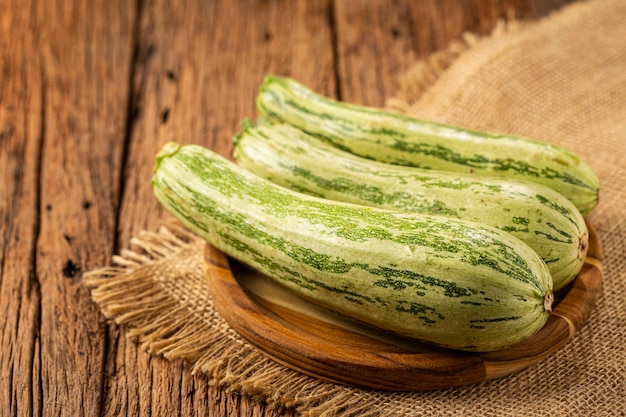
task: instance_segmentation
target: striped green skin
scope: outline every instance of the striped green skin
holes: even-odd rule
[[[382,329],[447,347],[470,351],[488,351],[500,349],[524,340],[543,326],[547,319],[552,301],[552,280],[546,265],[530,247],[507,233],[479,224],[440,217],[403,213],[311,197],[286,189],[261,178],[207,149],[192,144],[184,147],[170,142],[158,155],[152,182],[155,197],[173,215],[194,232],[227,254],[280,283],[302,297],[341,314]]]
[[[588,246],[588,231],[583,217],[568,199],[547,187],[537,184],[490,177],[478,177],[472,175],[391,165],[355,156],[337,149],[289,125],[247,126],[236,139],[233,154],[239,165],[258,175],[278,184],[300,192],[324,198],[377,207],[427,214],[447,216],[479,222],[507,231],[531,246],[543,258],[550,270],[555,291],[562,288],[574,279],[582,267]]]
[[[365,157],[383,162],[432,169],[497,176],[534,182],[548,186],[570,199],[584,216],[590,212],[598,203],[598,181],[591,168],[570,151],[554,145],[516,136],[481,132],[423,121],[403,115],[374,108],[349,104],[321,96],[290,78],[266,76],[256,100],[259,115],[269,121],[290,124],[310,133],[317,135],[343,150]]]

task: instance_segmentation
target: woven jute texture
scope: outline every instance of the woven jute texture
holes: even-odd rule
[[[378,392],[331,384],[295,372],[266,358],[231,329],[213,307],[203,269],[203,242],[173,222],[154,232],[144,232],[129,242],[129,248],[112,259],[112,266],[91,271],[83,277],[104,315],[123,325],[151,354],[188,361],[194,372],[207,373],[215,384],[277,407],[298,408],[304,415],[405,416],[625,416],[626,382],[626,0],[599,0],[575,3],[533,24],[503,24],[493,35],[482,39],[468,35],[443,52],[419,63],[401,79],[401,91],[387,102],[389,107],[423,118],[477,129],[521,134],[564,146],[580,155],[596,172],[601,183],[600,204],[589,217],[600,239],[604,253],[604,287],[597,306],[586,325],[570,342],[538,364],[510,376],[472,386],[419,393]]]

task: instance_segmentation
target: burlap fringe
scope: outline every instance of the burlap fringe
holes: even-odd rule
[[[112,258],[112,266],[97,269],[84,274],[83,281],[86,286],[91,289],[92,299],[99,305],[104,316],[120,325],[127,325],[128,335],[139,340],[141,348],[155,355],[162,355],[168,358],[180,358],[194,361],[206,347],[197,332],[197,326],[202,324],[199,317],[190,317],[189,311],[175,298],[154,280],[150,278],[150,274],[159,263],[167,262],[168,259],[184,250],[201,250],[200,241],[184,228],[172,222],[161,227],[156,233],[144,231],[130,241],[132,249],[121,250],[121,254]]]
[[[362,397],[354,395],[355,389],[323,381],[287,368],[273,361],[243,340],[219,315],[214,308],[209,293],[200,296],[207,303],[204,308],[193,305],[172,292],[165,281],[181,277],[159,278],[155,272],[173,263],[185,263],[189,272],[196,267],[203,271],[202,253],[205,243],[175,221],[165,223],[155,232],[143,231],[131,240],[131,249],[126,249],[112,259],[112,265],[87,272],[83,276],[83,282],[91,291],[92,296],[106,318],[124,327],[127,335],[138,340],[141,349],[169,360],[182,359],[188,363],[193,374],[200,372],[208,376],[211,384],[217,384],[227,391],[249,396],[275,409],[293,409],[305,416],[373,416],[384,417],[380,409],[372,408],[370,403],[362,403]]]

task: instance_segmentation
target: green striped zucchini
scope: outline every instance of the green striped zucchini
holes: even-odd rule
[[[248,125],[235,139],[233,155],[239,165],[271,181],[297,191],[324,198],[377,207],[466,219],[490,225],[511,233],[529,245],[543,258],[551,272],[555,290],[562,288],[574,279],[582,267],[588,244],[588,232],[584,219],[572,203],[560,194],[549,188],[538,184],[491,177],[480,177],[466,174],[391,165],[355,156],[337,149],[290,125]]]
[[[510,135],[480,132],[421,120],[400,114],[342,102],[321,96],[292,79],[267,75],[255,100],[259,115],[269,121],[290,124],[324,139],[343,150],[365,157],[388,163],[440,170],[491,175],[534,182],[548,186],[570,199],[584,216],[598,204],[598,181],[591,168],[573,153],[561,147],[535,140]]]
[[[199,146],[168,143],[157,156],[152,181],[154,196],[169,212],[194,232],[225,253],[280,283],[302,297],[338,313],[381,329],[451,348],[469,351],[489,351],[508,347],[529,337],[545,324],[552,304],[552,279],[544,262],[528,245],[509,234],[481,224],[442,217],[405,213],[328,200],[297,193],[263,179],[210,150]]]

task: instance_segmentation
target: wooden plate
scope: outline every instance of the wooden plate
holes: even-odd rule
[[[585,264],[575,281],[556,295],[556,306],[544,327],[531,338],[508,349],[486,353],[470,353],[438,348],[410,339],[393,336],[347,320],[300,299],[262,275],[247,269],[210,245],[206,245],[205,256],[207,274],[216,307],[228,324],[250,343],[278,362],[298,371],[329,381],[367,388],[406,391],[421,391],[473,384],[512,374],[538,362],[564,345],[583,326],[595,304],[602,287],[602,256],[601,245],[589,224],[590,244]]]

